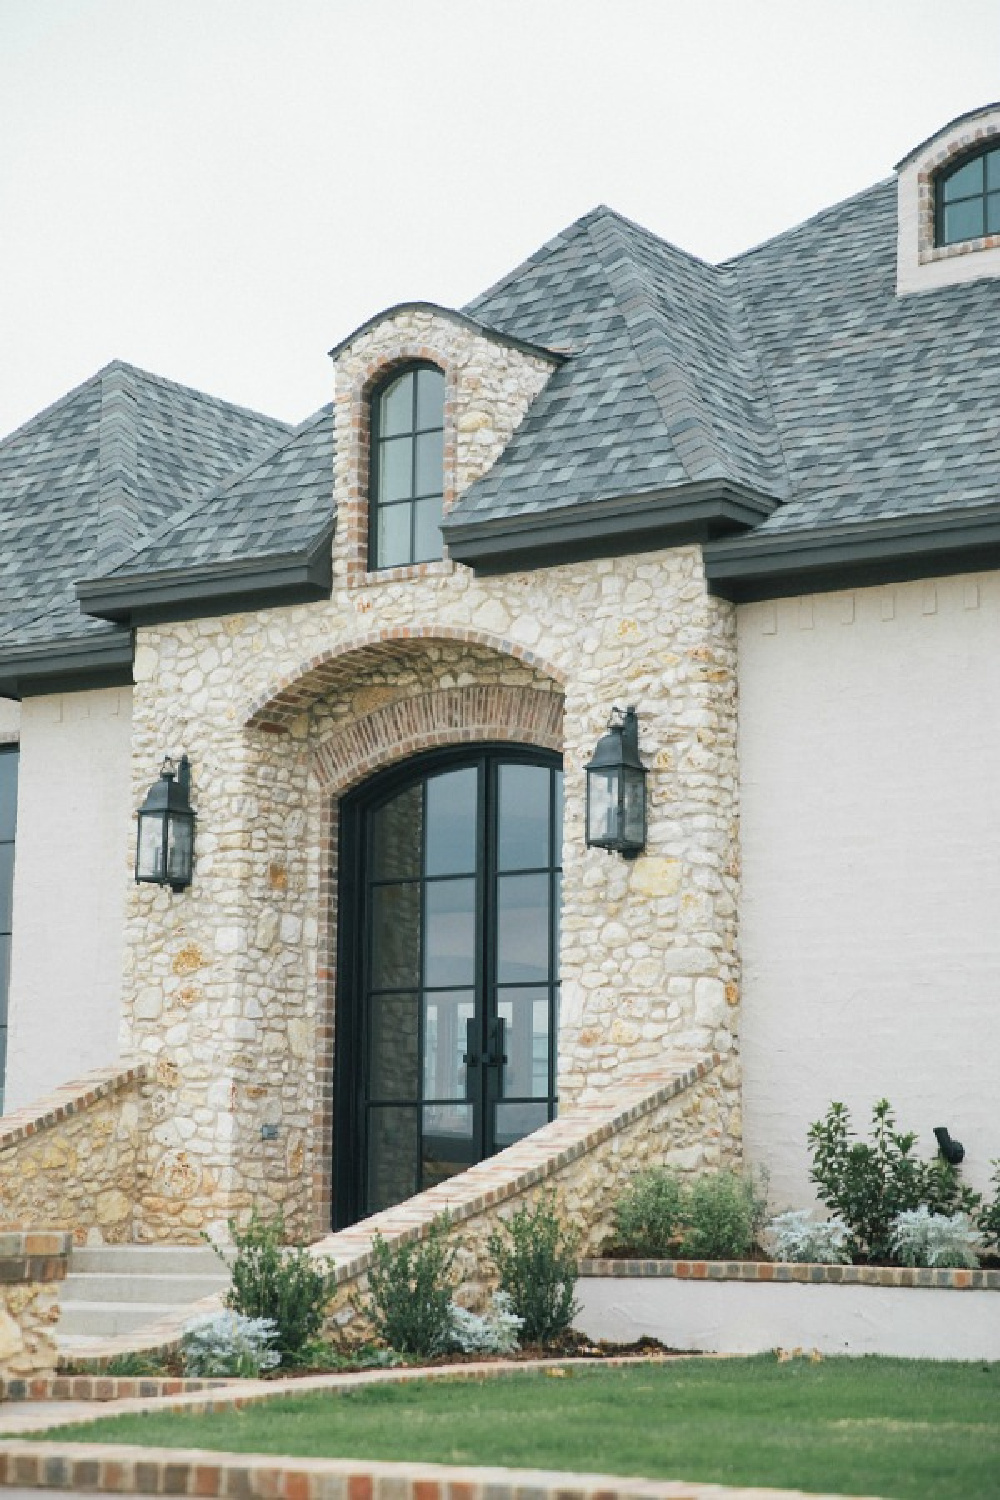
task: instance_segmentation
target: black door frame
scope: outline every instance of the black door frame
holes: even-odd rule
[[[373,805],[385,801],[408,784],[444,770],[483,763],[496,756],[505,762],[563,768],[560,753],[529,745],[487,741],[419,753],[371,777],[340,799],[337,919],[337,971],[334,1050],[333,1169],[333,1228],[340,1228],[355,1222],[363,1211],[366,1158],[361,1119],[365,1049],[364,980],[365,944],[362,919],[366,874],[365,815]],[[484,871],[484,822],[496,827],[495,777],[487,780],[488,805],[477,832],[477,868]],[[477,947],[483,952],[484,904],[495,898],[487,889],[477,901]],[[550,1038],[550,1096],[555,1098],[556,1037]],[[556,902],[550,904],[550,952],[554,949],[559,915]],[[493,973],[494,953],[484,955],[488,972]],[[485,996],[483,998],[483,1025],[487,1024]],[[492,915],[486,929],[496,932]]]

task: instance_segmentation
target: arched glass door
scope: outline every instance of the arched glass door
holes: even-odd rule
[[[394,1204],[451,1176],[538,1128],[555,1115],[562,781],[558,758],[538,752],[492,749],[435,754],[370,784],[345,804],[341,890],[342,938],[338,1028],[337,1221],[342,1224]]]

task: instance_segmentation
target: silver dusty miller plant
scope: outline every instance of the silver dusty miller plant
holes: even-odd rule
[[[768,1226],[768,1235],[773,1246],[775,1258],[782,1262],[825,1264],[841,1264],[850,1262],[849,1229],[840,1215],[815,1222],[808,1210],[791,1210],[776,1216]]]
[[[892,1232],[893,1247],[903,1266],[977,1269],[979,1263],[977,1252],[982,1247],[982,1237],[971,1223],[968,1216],[961,1212],[950,1215],[933,1214],[926,1206],[900,1213],[894,1221]]]
[[[489,1310],[483,1315],[475,1314],[452,1301],[449,1308],[450,1319],[449,1346],[466,1354],[484,1354],[507,1355],[516,1351],[524,1319],[514,1313],[510,1296],[501,1290],[493,1295]]]
[[[280,1362],[280,1354],[273,1346],[277,1333],[276,1323],[269,1318],[250,1318],[229,1309],[194,1320],[186,1326],[181,1337],[181,1359],[185,1375],[199,1377],[257,1377],[262,1371],[273,1368]]]

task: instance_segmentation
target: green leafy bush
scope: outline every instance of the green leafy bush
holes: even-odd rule
[[[848,1110],[842,1103],[832,1102],[825,1119],[814,1123],[807,1132],[813,1157],[811,1175],[822,1201],[841,1215],[850,1229],[852,1255],[876,1262],[894,1262],[899,1254],[892,1234],[897,1216],[923,1207],[943,1217],[958,1212],[973,1214],[982,1202],[981,1197],[962,1183],[955,1168],[939,1158],[924,1162],[915,1156],[916,1133],[898,1131],[890,1102],[884,1098],[874,1105],[870,1142],[858,1141],[854,1135]]]
[[[225,1305],[248,1318],[272,1320],[276,1330],[274,1344],[283,1366],[298,1364],[304,1347],[319,1334],[334,1287],[332,1263],[312,1257],[302,1245],[286,1247],[284,1219],[280,1211],[270,1220],[260,1215],[254,1206],[248,1224],[241,1228],[234,1220],[228,1225],[236,1253],[230,1267],[231,1283]],[[224,1260],[228,1258],[218,1246],[213,1246]]]
[[[662,1258],[674,1253],[679,1243],[685,1198],[684,1182],[677,1173],[665,1168],[657,1168],[640,1173],[631,1181],[614,1210],[615,1241],[642,1258]]]
[[[578,1272],[578,1234],[564,1227],[557,1213],[554,1194],[539,1200],[534,1208],[522,1208],[488,1238],[488,1249],[498,1274],[500,1292],[507,1293],[513,1313],[523,1321],[520,1337],[524,1345],[543,1345],[551,1342],[568,1329],[578,1308],[574,1295]]]
[[[690,1180],[670,1168],[655,1168],[636,1175],[623,1195],[614,1212],[615,1234],[620,1245],[638,1255],[653,1258],[731,1259],[746,1255],[753,1248],[766,1220],[766,1195],[764,1181],[729,1171],[721,1171]]]
[[[391,1246],[377,1233],[373,1241],[373,1264],[368,1274],[369,1288],[366,1312],[379,1337],[397,1353],[429,1357],[447,1348],[451,1329],[451,1302],[454,1286],[452,1274],[456,1251],[445,1243],[450,1221],[446,1214],[432,1221],[426,1238]]]
[[[766,1194],[750,1174],[740,1174],[730,1171],[720,1171],[695,1178],[687,1189],[684,1211],[685,1225],[680,1246],[681,1256],[700,1260],[741,1258],[751,1251],[763,1228],[767,1215]]]
[[[991,1181],[995,1189],[993,1201],[983,1203],[975,1217],[976,1224],[987,1248],[1000,1255],[1000,1158],[992,1162],[994,1169]]]

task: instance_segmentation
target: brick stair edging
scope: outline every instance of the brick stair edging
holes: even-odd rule
[[[86,1401],[103,1402],[127,1399],[160,1398],[233,1386],[232,1378],[184,1378],[180,1377],[81,1375],[58,1374],[33,1377],[0,1377],[0,1403],[16,1401]]]
[[[250,1454],[224,1454],[195,1450],[119,1447],[85,1444],[69,1446],[37,1442],[0,1444],[0,1486],[157,1495],[230,1496],[245,1500],[414,1500],[842,1500],[837,1496],[761,1487],[734,1487],[680,1480],[661,1481],[559,1471],[474,1467],[352,1459],[300,1459]]]
[[[31,1105],[5,1115],[0,1122],[0,1150],[32,1137],[63,1122],[103,1099],[147,1081],[150,1076],[150,1068],[147,1063],[136,1060],[117,1063],[110,1067],[94,1070],[57,1088]]]
[[[1000,1269],[921,1268],[740,1261],[642,1260],[590,1258],[580,1261],[580,1277],[625,1279],[644,1278],[672,1278],[689,1280],[734,1281],[768,1283],[829,1284],[879,1287],[946,1288],[956,1290],[977,1290],[1000,1291]]]

